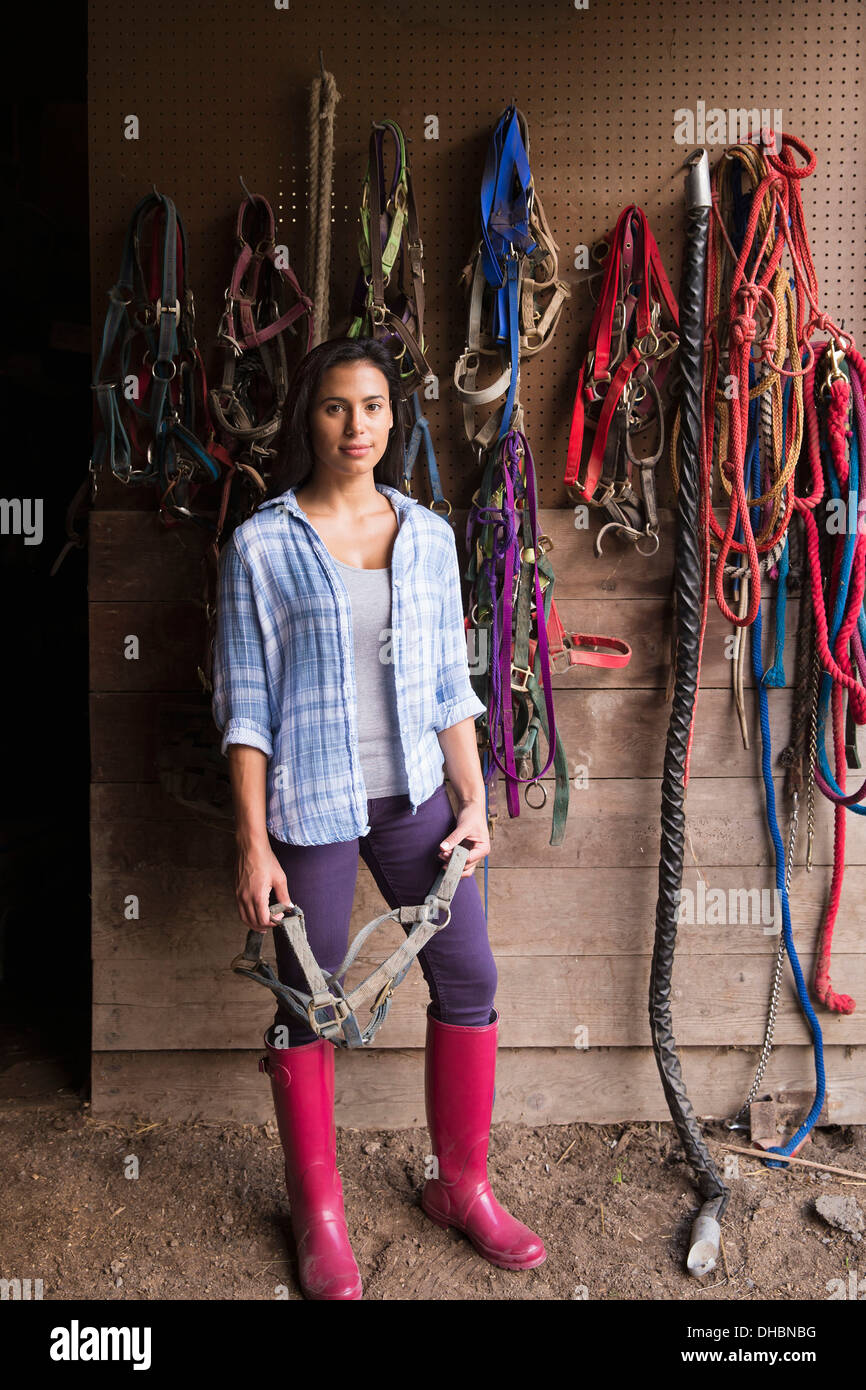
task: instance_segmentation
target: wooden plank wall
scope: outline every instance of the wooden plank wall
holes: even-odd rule
[[[522,806],[519,819],[498,821],[490,858],[490,935],[498,963],[501,1054],[497,1117],[530,1120],[662,1118],[666,1112],[649,1044],[646,1001],[657,885],[660,774],[666,724],[668,543],[650,563],[627,551],[596,562],[566,509],[543,511],[557,573],[557,603],[566,626],[623,634],[635,647],[627,685],[621,673],[586,667],[555,678],[557,714],[574,779],[565,844],[551,849],[549,812]],[[189,598],[188,538],[164,550],[155,597],[137,600],[138,562],[159,526],[147,513],[97,513],[92,531],[94,1108],[104,1114],[126,1109],[258,1119],[267,1114],[267,1093],[253,1081],[254,1049],[272,1012],[269,998],[226,969],[243,938],[232,895],[233,843],[229,829],[205,826],[161,789],[156,764],[159,705],[176,697],[172,676],[197,632],[199,613]],[[723,928],[682,926],[674,984],[676,1029],[699,1110],[725,1114],[743,1098],[760,1044],[777,939],[752,922]],[[724,625],[714,612],[708,631],[688,805],[690,852],[683,883],[696,892],[699,873],[709,889],[771,888],[773,876],[755,756],[734,734]],[[396,1125],[423,1122],[418,1053],[423,1046],[425,989],[418,971],[402,987],[371,1055],[338,1055],[342,1123]],[[866,990],[861,905],[866,887],[866,836],[852,826],[843,907],[836,936],[834,981],[856,997]],[[825,1021],[832,1118],[862,1116],[863,1013]],[[832,862],[832,816],[819,801],[814,871],[806,873],[802,838],[792,879],[798,940],[808,970]],[[780,1046],[767,1079],[775,1092],[809,1088],[809,1039],[786,974],[776,1034]],[[376,885],[361,862],[352,930],[383,910]],[[144,659],[124,660],[123,637],[140,633]],[[791,692],[779,689],[771,694],[784,729]],[[124,920],[124,903],[131,894],[140,903],[138,920]],[[367,955],[349,982],[376,960]]]
[[[332,304],[341,304],[355,275],[355,213],[371,118],[391,113],[410,133],[428,257],[428,301],[442,396],[427,407],[459,537],[475,482],[448,378],[463,341],[463,304],[453,289],[472,242],[475,199],[489,130],[513,92],[530,119],[533,167],[555,235],[564,247],[600,236],[628,200],[647,207],[674,282],[680,257],[680,181],[670,115],[678,105],[747,103],[736,83],[748,59],[740,18],[712,0],[697,19],[683,0],[665,0],[645,37],[646,9],[624,0],[575,18],[542,0],[531,37],[519,33],[521,80],[487,56],[500,14],[495,6],[438,6],[435,19],[399,6],[401,31],[427,54],[422,86],[366,41],[387,12],[339,1],[324,16],[292,8],[293,43],[273,43],[280,13],[218,1],[193,17],[157,0],[147,22],[160,33],[160,83],[155,86],[126,16],[102,0],[91,0],[91,139],[94,335],[98,335],[128,213],[152,181],[174,196],[186,220],[200,322],[215,329],[230,256],[238,172],[276,203],[294,251],[303,220],[303,110],[320,42],[343,95],[338,117]],[[647,561],[612,541],[598,561],[586,532],[577,530],[561,483],[574,371],[592,306],[565,254],[562,269],[575,290],[554,343],[525,373],[524,403],[540,476],[542,530],[553,539],[557,605],[567,628],[623,635],[635,652],[625,672],[579,668],[554,680],[558,721],[574,778],[565,844],[551,849],[549,807],[507,818],[503,788],[490,861],[490,934],[499,969],[500,1050],[495,1118],[530,1123],[668,1118],[648,1038],[647,993],[657,887],[660,783],[666,725],[672,532],[669,512],[659,555]],[[199,533],[159,525],[151,496],[127,490],[102,480],[90,531],[94,1113],[263,1120],[270,1115],[270,1090],[254,1065],[272,1002],[227,969],[244,936],[233,901],[233,841],[229,822],[206,823],[165,791],[158,775],[161,717],[176,702],[202,707],[194,676],[202,635]],[[805,192],[826,306],[862,328],[864,207],[852,145],[839,139],[860,95],[838,106],[818,99],[831,2],[823,0],[805,12],[785,2],[766,38],[755,105],[782,106],[821,158],[821,172]],[[699,1114],[731,1114],[745,1097],[759,1052],[778,938],[753,925],[681,927],[674,984],[675,1026],[691,1097]],[[743,749],[732,710],[724,625],[713,609],[707,640],[687,808],[689,835],[685,887],[771,888],[773,879],[757,751]],[[424,985],[414,970],[370,1052],[337,1055],[337,1122],[361,1127],[423,1124]],[[862,999],[866,991],[866,827],[850,815],[846,880],[834,950],[834,985]],[[866,1027],[862,1010],[845,1019],[822,1013],[831,1121],[866,1121]],[[832,863],[832,815],[820,797],[813,872],[806,873],[801,836],[792,883],[795,934],[808,977]],[[812,1086],[811,1050],[786,969],[767,1090],[796,1098]],[[382,911],[381,898],[362,862],[352,929]],[[847,47],[833,65],[843,86],[859,61],[859,32],[836,7]],[[642,43],[617,50],[617,83],[603,81],[612,24],[628,35],[639,19]],[[771,691],[777,744],[786,741],[790,691]],[[122,117],[131,111],[143,118],[139,142],[122,140]],[[442,112],[442,139],[424,145],[426,111]],[[626,88],[629,104],[612,159],[611,126]],[[852,199],[833,199],[834,178],[843,179]],[[585,134],[593,123],[609,132],[593,146]],[[129,634],[139,637],[138,660],[124,655]]]

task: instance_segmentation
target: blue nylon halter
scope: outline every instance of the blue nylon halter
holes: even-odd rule
[[[508,343],[511,368],[511,377],[498,438],[502,439],[510,430],[518,381],[519,346],[518,251],[528,255],[538,246],[529,231],[533,184],[527,153],[520,130],[517,108],[512,104],[501,115],[488,147],[481,189],[482,268],[487,282],[495,292],[492,335],[496,342]]]

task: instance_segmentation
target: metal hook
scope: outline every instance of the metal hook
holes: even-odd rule
[[[321,46],[318,50],[319,55],[320,71],[323,82],[326,78],[326,74],[324,66],[323,57],[323,52]]]
[[[257,200],[257,195],[252,194],[248,188],[242,176],[239,174],[239,181],[245,195],[249,201],[254,202]]]
[[[162,196],[156,187],[155,182],[152,185],[153,192],[156,197],[161,200]]]
[[[704,147],[698,147],[690,153],[675,172],[679,173],[686,169],[690,169],[694,167],[699,163],[701,158],[706,152]]]

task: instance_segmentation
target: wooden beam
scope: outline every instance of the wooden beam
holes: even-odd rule
[[[566,1050],[499,1048],[493,1121],[531,1125],[671,1121],[651,1049],[622,1048],[583,1053]],[[199,1119],[264,1124],[274,1118],[269,1080],[256,1070],[263,1048],[248,1051],[176,1052],[94,1052],[93,1060],[92,1114],[102,1119]],[[424,1126],[424,1051],[419,1049],[335,1054],[335,1116],[340,1127],[395,1129]],[[691,1099],[700,1118],[729,1118],[742,1104],[754,1073],[759,1049],[682,1048],[681,1057]],[[830,1046],[824,1051],[829,1081],[828,1115],[832,1124],[866,1124],[866,1047]],[[768,1087],[804,1088],[815,1083],[811,1048],[790,1046],[775,1049],[766,1076]]]

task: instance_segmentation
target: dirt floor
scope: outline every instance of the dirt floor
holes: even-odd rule
[[[850,1196],[866,1207],[866,1184],[803,1169],[773,1170],[742,1156],[723,1224],[724,1258],[702,1284],[683,1271],[690,1221],[699,1203],[671,1124],[596,1125],[535,1127],[494,1126],[489,1167],[493,1190],[505,1207],[541,1234],[549,1252],[545,1265],[522,1274],[488,1266],[461,1235],[432,1226],[417,1202],[429,1143],[426,1130],[383,1132],[340,1130],[337,1141],[348,1227],[369,1300],[769,1300],[866,1298],[866,1250],[861,1239],[829,1226],[814,1208],[822,1192]],[[0,1161],[4,1178],[0,1215],[0,1276],[43,1279],[43,1299],[300,1299],[275,1127],[148,1121],[122,1127],[93,1118],[80,1098],[62,1088],[49,1098],[7,1096],[0,1101]],[[837,1127],[816,1132],[799,1156],[866,1171],[866,1129]],[[707,1136],[730,1141],[730,1133],[714,1125]]]

